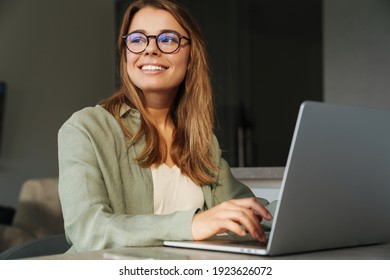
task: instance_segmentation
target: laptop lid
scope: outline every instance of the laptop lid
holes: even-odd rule
[[[273,255],[325,249],[390,242],[390,177],[387,173],[390,169],[390,110],[334,105],[315,102],[305,102],[301,106],[289,154],[274,223],[269,242],[269,253]]]
[[[287,163],[266,252],[271,255],[276,255],[371,244],[390,242],[390,178],[387,174],[390,169],[390,110],[386,110],[328,104],[317,102],[304,102],[300,108]],[[211,249],[228,251],[229,244],[223,244],[223,247],[207,247]],[[236,252],[249,252],[247,248],[241,251],[234,248]],[[175,246],[170,241],[164,245]],[[190,248],[196,248],[195,243]],[[203,243],[202,248],[207,249]]]

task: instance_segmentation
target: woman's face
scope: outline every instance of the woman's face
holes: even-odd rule
[[[127,70],[129,77],[134,84],[143,91],[145,95],[149,93],[168,94],[175,95],[186,74],[190,50],[190,46],[187,40],[181,39],[181,45],[177,51],[169,54],[163,53],[158,49],[155,38],[149,38],[149,43],[145,50],[138,54],[133,53],[128,50],[126,54],[127,62]],[[158,35],[164,30],[169,30],[174,31],[187,37],[189,36],[172,15],[168,11],[147,7],[140,10],[135,14],[129,27],[128,33],[135,31],[140,31],[147,35]]]

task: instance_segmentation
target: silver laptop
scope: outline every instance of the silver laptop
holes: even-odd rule
[[[390,110],[334,105],[317,102],[304,102],[300,108],[274,218],[267,245],[263,248],[259,243],[242,245],[230,240],[210,240],[197,242],[191,241],[165,241],[164,246],[171,246],[264,255],[277,255],[373,244],[386,243],[390,240]]]

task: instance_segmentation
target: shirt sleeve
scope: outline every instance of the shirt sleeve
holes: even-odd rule
[[[105,160],[99,158],[94,149],[94,144],[87,132],[72,124],[64,123],[58,134],[59,168],[59,193],[63,211],[65,231],[68,239],[72,246],[71,251],[89,251],[112,247],[161,245],[163,240],[187,240],[192,239],[191,228],[192,218],[197,209],[172,213],[167,215],[155,215],[151,213],[140,215],[130,215],[113,211],[112,202],[109,197],[102,172],[99,166],[100,162]]]

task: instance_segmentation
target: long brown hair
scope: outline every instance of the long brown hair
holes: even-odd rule
[[[119,90],[101,103],[118,121],[127,138],[135,141],[141,137],[145,136],[146,144],[142,153],[135,159],[142,167],[149,167],[153,164],[160,164],[165,158],[167,149],[162,149],[164,142],[153,123],[149,118],[143,103],[143,92],[134,85],[128,76],[126,65],[126,48],[121,37],[127,34],[128,29],[135,14],[144,7],[152,7],[170,12],[191,38],[191,47],[186,76],[181,85],[171,110],[171,114],[175,127],[171,149],[170,153],[173,161],[181,170],[181,172],[189,177],[198,185],[204,185],[214,183],[216,178],[212,175],[217,171],[217,167],[212,158],[212,150],[214,115],[214,109],[207,57],[205,47],[205,40],[197,24],[188,12],[181,6],[173,0],[136,0],[129,6],[124,14],[118,41],[120,56],[120,66],[121,84]],[[141,116],[141,125],[138,131],[133,132],[126,128],[120,114],[120,109],[123,103],[138,110]]]

